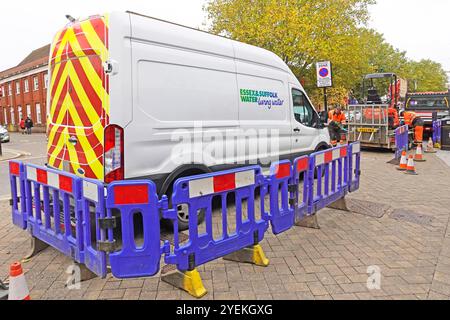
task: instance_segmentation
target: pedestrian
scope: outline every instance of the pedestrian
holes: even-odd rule
[[[34,125],[32,120],[30,116],[29,115],[25,121],[26,133],[29,135],[31,135],[31,131],[33,126]]]
[[[22,117],[19,124],[22,134],[25,134],[25,129],[26,129],[25,125],[25,121]]]

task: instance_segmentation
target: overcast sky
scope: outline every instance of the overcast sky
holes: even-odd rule
[[[75,17],[83,17],[94,14],[107,12],[113,10],[131,10],[194,27],[202,27],[205,17],[202,7],[207,0],[67,0],[14,0],[2,1],[0,8],[0,25],[2,32],[2,44],[0,48],[0,70],[12,67],[18,63],[32,50],[49,43],[57,30],[66,24],[65,14],[69,13]],[[443,64],[446,69],[450,71],[450,45],[449,26],[450,0],[378,0],[378,4],[371,8],[372,18],[370,25],[385,35],[386,39],[397,48],[407,51],[409,58],[418,59],[430,58]]]

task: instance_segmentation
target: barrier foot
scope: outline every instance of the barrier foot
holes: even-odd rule
[[[266,256],[261,246],[260,245],[256,245],[251,247],[240,250],[232,253],[222,258],[225,259],[223,260],[238,262],[246,263],[250,263],[254,264],[258,266],[267,267],[269,264],[269,260]]]
[[[181,289],[185,291],[195,298],[201,298],[207,294],[207,291],[203,285],[202,280],[198,271],[195,269],[191,271],[186,271],[182,272],[178,270],[161,276],[161,280],[173,286]]]
[[[347,211],[350,212],[349,207],[348,209],[346,198],[342,198],[333,203],[328,206],[328,208],[335,209],[343,211]]]
[[[439,143],[435,143],[434,148],[439,149],[441,149],[441,144]]]
[[[315,214],[312,215],[303,217],[301,220],[296,221],[295,225],[299,227],[309,228],[314,229],[320,229],[320,226],[318,222],[317,215]]]
[[[394,165],[399,165],[400,163],[400,159],[397,159],[395,158],[391,160],[386,163]]]
[[[32,237],[31,240],[31,248],[29,252],[29,253],[22,259],[27,260],[32,258],[42,251],[46,249],[46,248],[50,246],[46,243],[35,237]]]
[[[84,264],[76,263],[75,264],[80,270],[80,281],[87,281],[98,277],[97,275],[87,268]]]

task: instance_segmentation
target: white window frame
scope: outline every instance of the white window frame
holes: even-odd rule
[[[15,125],[15,112],[14,107],[10,107],[10,111],[11,123],[13,125]]]
[[[38,76],[34,76],[33,79],[33,87],[34,91],[38,91],[39,89],[39,80]]]
[[[8,124],[7,113],[7,108],[5,107],[3,107],[4,123],[6,125]]]
[[[42,116],[42,112],[41,105],[40,103],[36,103],[35,107],[36,115],[36,123],[38,124],[42,124],[42,120],[41,122]]]
[[[8,85],[8,96],[12,96],[12,85],[10,82]]]
[[[28,93],[29,91],[29,80],[28,78],[24,80],[24,93]]]
[[[48,87],[48,73],[44,74],[44,88],[47,89]]]
[[[21,91],[21,83],[22,82],[19,81],[15,82],[16,91],[16,95],[20,95]]]
[[[19,106],[21,105],[17,106],[18,114],[18,118],[20,123],[21,118],[22,120],[23,118],[23,111],[21,106]]]
[[[27,117],[30,116],[31,116],[31,105],[29,104],[26,105]]]

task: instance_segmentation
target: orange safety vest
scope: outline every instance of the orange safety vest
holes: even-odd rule
[[[329,120],[332,121],[337,122],[343,124],[346,122],[346,118],[344,113],[342,112],[339,114],[335,114],[337,113],[333,110],[329,112]]]
[[[407,111],[406,110],[403,114],[404,120],[405,125],[412,126],[412,125],[414,121],[417,117],[417,114],[413,112]]]

